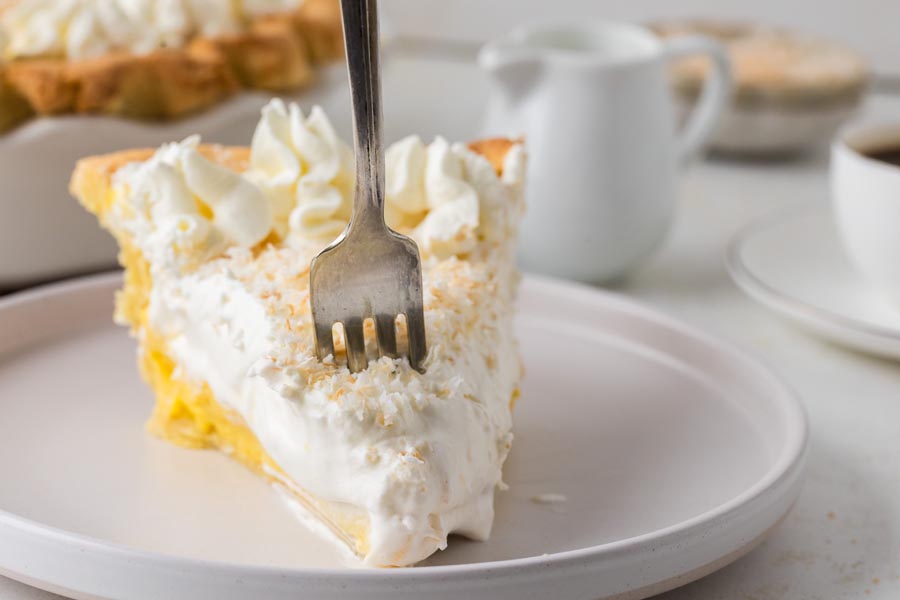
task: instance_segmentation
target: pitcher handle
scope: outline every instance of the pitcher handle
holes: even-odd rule
[[[704,36],[687,36],[669,39],[664,42],[664,52],[667,59],[671,60],[690,55],[705,54],[710,57],[712,64],[710,75],[706,79],[698,101],[681,133],[678,152],[680,162],[685,163],[692,159],[701,149],[710,135],[730,95],[731,85],[731,68],[726,49],[716,41]]]

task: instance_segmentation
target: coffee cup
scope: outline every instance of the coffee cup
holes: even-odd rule
[[[834,214],[840,237],[852,263],[865,279],[894,298],[900,299],[900,124],[846,128],[833,142],[831,153],[831,185]]]

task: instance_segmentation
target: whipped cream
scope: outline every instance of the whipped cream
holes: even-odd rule
[[[323,249],[343,231],[351,215],[354,180],[353,151],[339,138],[323,110],[315,106],[306,117],[298,106],[273,99],[264,109],[252,139],[249,170],[239,173],[214,164],[198,152],[199,137],[161,147],[149,161],[131,164],[115,173],[115,192],[130,199],[116,204],[115,220],[130,233],[155,269],[188,269],[234,246],[249,248],[266,239],[311,253]],[[510,210],[509,194],[519,194],[525,158],[521,147],[514,146],[507,155],[503,181],[485,159],[462,144],[452,144],[440,137],[428,145],[413,135],[390,146],[386,152],[386,184],[385,213],[388,226],[415,239],[425,259],[444,259],[467,254],[511,236],[520,214]]]
[[[296,105],[286,106],[281,100],[273,100],[263,111],[261,121],[254,135],[251,147],[251,172],[247,174],[268,192],[278,219],[277,230],[293,246],[313,245],[322,247],[337,237],[344,229],[351,215],[354,174],[352,150],[338,138],[323,111],[316,106],[307,118]],[[451,147],[442,137],[427,146],[415,135],[391,145],[386,151],[385,218],[390,227],[407,233],[419,242],[422,252],[444,258],[469,251],[475,246],[480,219],[479,193],[485,191],[481,187],[493,185],[497,178],[489,164],[460,144]]]
[[[319,363],[314,356],[305,279],[284,265],[302,265],[303,255],[295,249],[268,250],[259,259],[238,253],[211,263],[194,274],[155,281],[149,316],[152,326],[168,338],[168,352],[179,363],[184,379],[208,383],[220,403],[238,412],[291,482],[318,499],[360,510],[369,522],[369,550],[364,562],[374,566],[400,566],[416,563],[446,545],[449,533],[457,531],[475,539],[485,539],[491,531],[494,489],[502,485],[501,470],[512,440],[510,402],[520,371],[513,335],[511,302],[514,283],[511,253],[502,253],[495,264],[453,261],[425,271],[426,334],[432,347],[424,376],[411,369],[405,361],[383,358],[352,378],[344,367]]]
[[[73,59],[96,58],[118,49],[143,55],[161,48],[182,46],[195,35],[213,36],[241,31],[247,20],[264,15],[296,9],[303,0],[19,0],[10,4],[0,15],[0,30],[4,30],[8,41],[0,47],[0,53],[8,58],[47,57],[67,57]]]
[[[473,156],[494,174],[491,166],[461,145],[452,147],[440,136],[427,148],[418,137],[410,137],[396,144],[386,152],[386,207],[386,218],[390,226],[398,228],[412,227],[411,235],[421,241],[422,251],[442,258],[471,251],[477,241],[475,233],[480,223],[478,191],[474,181],[467,177],[466,161]]]
[[[160,148],[149,160],[121,168],[114,177],[115,211],[110,221],[141,249],[153,269],[154,284],[147,313],[149,325],[166,339],[166,350],[179,366],[177,376],[200,385],[207,382],[218,400],[241,417],[286,476],[285,484],[365,518],[368,528],[367,565],[400,566],[412,564],[445,547],[451,531],[484,540],[492,527],[494,491],[502,485],[501,470],[512,441],[511,401],[521,372],[513,333],[512,304],[517,280],[513,247],[522,201],[523,152],[515,147],[508,152],[502,180],[483,157],[440,139],[429,145],[409,137],[389,148],[386,203],[394,225],[415,237],[426,257],[423,270],[426,331],[429,346],[424,375],[410,368],[406,360],[383,357],[352,377],[344,366],[315,359],[308,295],[308,263],[347,224],[352,190],[352,158],[321,110],[313,109],[307,117],[298,108],[275,101],[267,107],[254,136],[248,170],[237,174],[206,159],[196,137]]]
[[[276,215],[276,230],[283,238],[292,233],[295,241],[330,242],[342,232],[349,219],[354,182],[354,167],[352,150],[338,137],[322,108],[314,107],[307,118],[296,104],[288,105],[277,99],[270,102],[262,111],[262,117],[252,139],[251,148],[251,170],[247,175],[266,190]]]
[[[209,160],[198,151],[199,137],[193,136],[181,142],[164,145],[146,162],[129,164],[117,171],[113,179],[114,193],[128,201],[115,203],[113,219],[126,229],[156,271],[190,269],[231,245],[251,247],[269,236],[274,224],[273,208],[263,191],[245,177]]]

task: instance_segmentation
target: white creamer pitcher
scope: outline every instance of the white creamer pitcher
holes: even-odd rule
[[[663,41],[647,29],[629,24],[595,22],[582,24],[524,27],[483,47],[478,61],[495,82],[486,120],[487,133],[525,137],[529,151],[528,208],[522,227],[519,259],[525,269],[588,282],[599,282],[616,278],[651,253],[664,237],[675,210],[677,167],[697,152],[709,134],[729,93],[730,76],[726,52],[714,41],[699,36]],[[667,75],[667,63],[671,58],[700,53],[711,55],[714,67],[695,111],[679,135],[677,131]]]

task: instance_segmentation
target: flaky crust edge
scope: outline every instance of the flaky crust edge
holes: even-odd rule
[[[172,119],[212,106],[243,89],[288,90],[300,88],[313,82],[315,65],[340,58],[343,50],[339,3],[335,0],[306,0],[295,12],[256,18],[243,33],[212,37],[196,37],[182,48],[158,50],[146,55],[114,53],[95,59],[71,61],[63,59],[19,59],[0,67],[0,132],[6,131],[37,115],[78,114],[105,114],[141,119]]]

